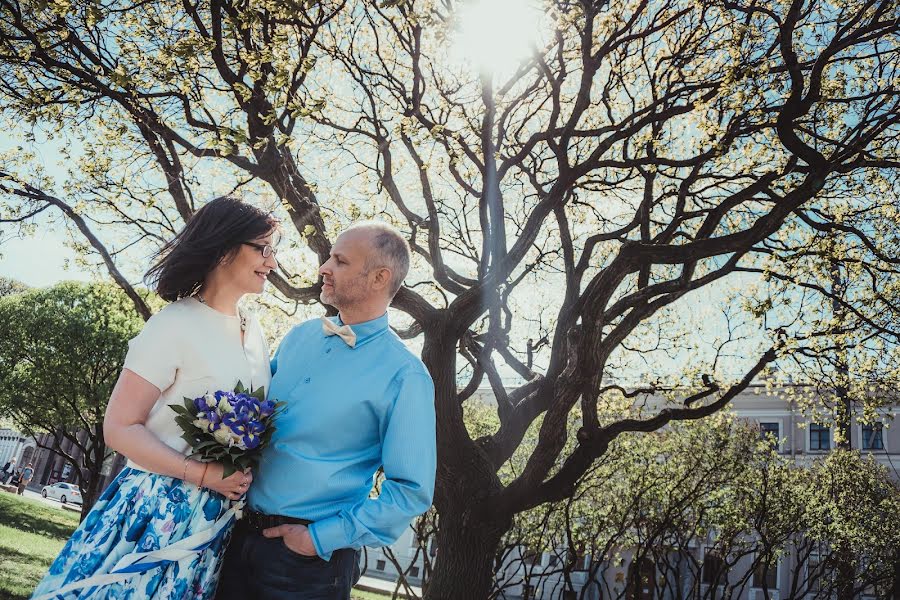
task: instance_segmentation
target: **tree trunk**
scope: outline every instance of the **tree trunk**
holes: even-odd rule
[[[85,487],[82,492],[82,507],[80,519],[83,521],[101,494],[101,483],[104,478],[101,473],[101,468],[89,472]]]
[[[87,471],[87,477],[82,494],[82,504],[81,521],[85,518],[103,491],[102,484],[105,478],[102,474],[103,466],[106,455],[106,446],[102,434],[102,425],[97,424],[94,430],[100,434],[92,436],[87,445],[89,454],[84,456],[83,463],[86,467],[82,472]]]
[[[494,575],[494,561],[501,538],[508,528],[508,523],[497,522],[489,523],[466,518],[465,514],[442,513],[440,517],[440,526],[437,533],[437,552],[433,573],[423,597],[427,600],[484,600],[490,595]]]
[[[502,537],[512,524],[511,516],[487,512],[490,499],[503,489],[496,472],[484,450],[468,437],[456,387],[456,342],[446,331],[447,320],[438,318],[427,323],[422,358],[434,379],[438,457],[434,504],[438,513],[437,549],[432,576],[424,592],[425,600],[484,600],[490,595],[494,573],[494,559]]]

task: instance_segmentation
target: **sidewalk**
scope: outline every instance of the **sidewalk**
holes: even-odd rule
[[[388,580],[372,577],[362,576],[354,587],[354,588],[366,591],[380,592],[392,594],[397,586],[396,582]],[[418,597],[422,597],[422,589],[416,586],[410,586],[414,594]],[[408,597],[404,592],[404,588],[401,586],[399,597]]]

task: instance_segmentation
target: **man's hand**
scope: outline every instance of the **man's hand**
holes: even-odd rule
[[[313,557],[317,555],[312,539],[307,527],[300,524],[294,525],[282,525],[263,530],[264,537],[269,538],[282,537],[285,545],[292,551],[298,554],[305,556]]]

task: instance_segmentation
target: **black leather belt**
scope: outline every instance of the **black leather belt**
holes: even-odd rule
[[[245,509],[242,519],[238,520],[238,525],[242,525],[253,531],[261,532],[265,529],[287,524],[294,524],[309,525],[313,521],[294,517],[279,515],[270,515],[254,511],[250,509]]]

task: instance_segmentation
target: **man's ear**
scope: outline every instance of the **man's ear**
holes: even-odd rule
[[[392,277],[392,273],[390,269],[386,267],[380,267],[375,272],[375,277],[373,281],[373,287],[378,290],[386,289],[390,284]]]

